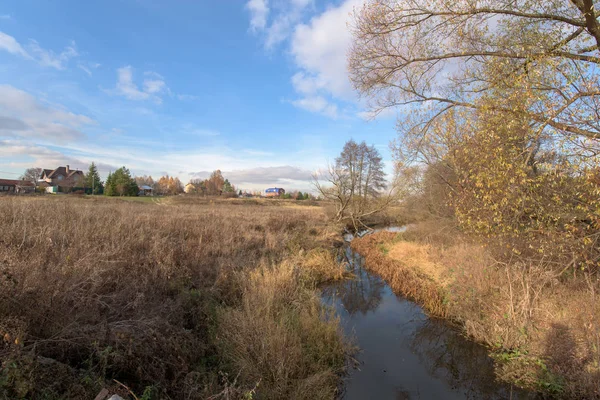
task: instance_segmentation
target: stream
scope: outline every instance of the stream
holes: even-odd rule
[[[334,283],[323,288],[321,301],[334,308],[339,316],[346,336],[353,338],[360,350],[355,356],[358,365],[349,371],[345,381],[342,399],[534,399],[533,395],[495,381],[493,361],[488,355],[485,347],[467,339],[455,328],[443,320],[428,317],[419,305],[400,296],[396,296],[382,278],[365,270],[363,258],[352,250],[347,242],[345,248],[347,265],[356,278]],[[345,235],[345,241],[349,242],[353,235]],[[390,228],[398,232],[402,228]]]

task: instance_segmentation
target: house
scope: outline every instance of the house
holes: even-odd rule
[[[279,197],[285,194],[285,190],[281,188],[275,188],[269,188],[265,190],[265,196],[268,197]]]
[[[35,191],[35,186],[32,182],[20,180],[16,180],[0,179],[0,193],[31,193]]]
[[[144,196],[152,196],[153,194],[153,188],[150,186],[146,185],[142,185],[140,186],[139,187],[139,195]]]
[[[64,166],[66,167],[61,166],[53,170],[49,169],[43,169],[39,181],[39,186],[45,188],[48,193],[55,193],[63,191],[69,192],[75,187],[84,187],[84,175],[83,171],[70,169],[69,165]]]

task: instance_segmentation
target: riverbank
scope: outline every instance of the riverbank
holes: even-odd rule
[[[352,248],[365,257],[366,267],[379,275],[397,292],[422,304],[429,314],[445,318],[464,328],[465,334],[478,342],[485,344],[496,361],[496,374],[499,379],[558,398],[600,398],[600,375],[598,367],[600,338],[600,305],[593,285],[587,285],[580,279],[559,279],[546,271],[530,266],[526,269],[521,265],[497,263],[483,246],[467,239],[447,226],[416,225],[404,233],[380,232],[353,240]]]
[[[256,397],[264,399],[333,399],[337,393],[348,347],[336,318],[322,305],[316,288],[320,282],[342,278],[344,272],[335,257],[334,244],[339,243],[339,229],[328,224],[322,208],[312,205],[288,207],[282,202],[206,201],[176,196],[160,203],[127,202],[101,197],[0,197],[0,213],[3,225],[0,234],[0,399],[72,399],[93,398],[104,388],[125,398],[162,399],[238,399]]]

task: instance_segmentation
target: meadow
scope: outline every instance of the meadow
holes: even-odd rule
[[[53,197],[0,197],[0,399],[72,399],[93,398],[105,388],[126,398],[153,399],[230,399],[259,397],[265,399],[332,399],[336,395],[349,346],[341,334],[337,318],[321,305],[316,289],[319,283],[344,276],[334,254],[340,243],[339,227],[330,225],[322,208],[312,203],[232,199],[226,200],[179,196],[149,202],[65,195]]]

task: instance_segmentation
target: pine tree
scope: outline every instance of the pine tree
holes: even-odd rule
[[[108,196],[115,196],[116,194],[115,181],[112,173],[109,172],[108,176],[105,183],[105,187],[104,194]]]
[[[130,172],[126,167],[121,167],[113,173],[108,176],[106,183],[105,194],[111,196],[137,196],[139,191],[139,187],[135,181],[131,176]]]
[[[94,162],[92,162],[89,167],[88,172],[85,177],[85,187],[92,190],[92,194],[102,194],[104,189],[96,166]]]
[[[234,188],[233,187],[229,181],[230,180],[226,179],[225,180],[223,184],[223,192],[228,193],[234,192]]]

